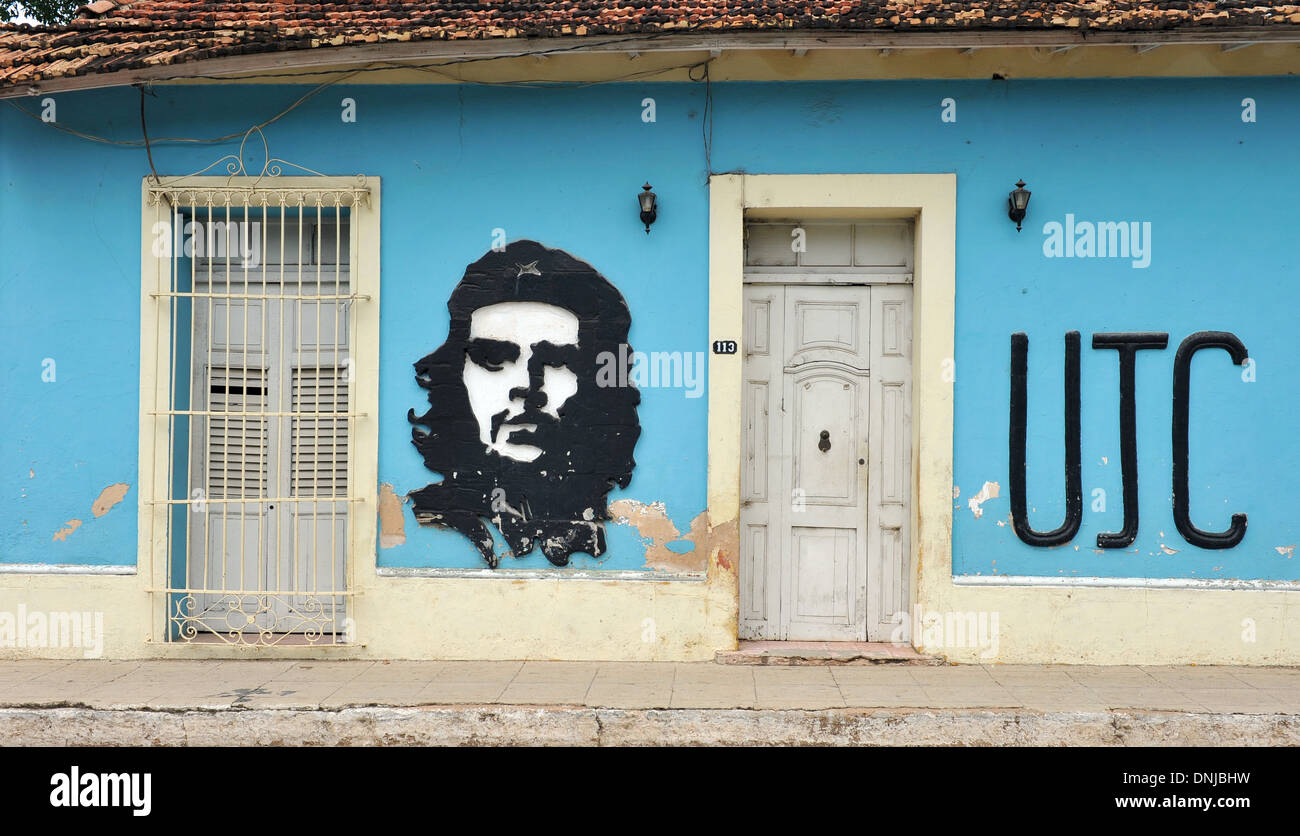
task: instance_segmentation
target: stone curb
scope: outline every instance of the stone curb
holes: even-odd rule
[[[0,708],[0,746],[265,746],[290,745],[335,746],[652,746],[675,745],[799,746],[804,745],[1005,746],[1300,746],[1300,716],[1280,714],[1224,714],[1144,711],[1074,712],[1039,712],[1015,709],[840,709],[818,710],[673,709],[600,709],[576,707],[447,706],[410,708],[373,707],[336,710],[186,710],[168,711],[68,708]]]

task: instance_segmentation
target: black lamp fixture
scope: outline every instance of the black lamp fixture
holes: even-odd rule
[[[645,230],[648,235],[650,231],[650,226],[657,220],[657,197],[653,191],[651,191],[652,187],[648,182],[642,187],[643,191],[638,196],[640,207],[640,219],[645,225]]]
[[[1024,188],[1026,184],[1022,179],[1016,183],[1016,189],[1008,194],[1009,218],[1017,224],[1017,231],[1021,231],[1021,224],[1026,214],[1027,206],[1032,193]]]

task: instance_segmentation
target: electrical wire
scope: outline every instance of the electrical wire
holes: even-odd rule
[[[579,89],[602,84],[617,83],[647,76],[653,76],[681,70],[692,71],[708,63],[711,59],[706,60],[637,71],[614,77],[590,81],[574,82],[531,80],[503,81],[477,81],[441,71],[433,66],[419,66],[405,65],[395,62],[367,69],[363,71],[384,71],[398,69],[407,69],[435,74],[466,85],[507,87],[529,89]]]
[[[150,142],[147,138],[139,140],[116,140],[81,132],[57,122],[46,122],[38,115],[17,104],[11,99],[4,100],[21,113],[48,126],[83,139],[106,144],[131,147],[142,147],[167,143],[215,144],[243,137],[250,129],[243,130],[217,137],[205,139],[178,137],[155,138]],[[355,74],[358,71],[350,71],[336,78],[320,84],[300,97],[287,107],[272,117],[254,126],[259,129],[274,123],[292,111],[306,101],[328,87],[338,83]]]
[[[145,91],[143,87],[139,87],[140,110],[140,118],[143,140],[149,163],[153,176],[154,182],[157,183],[161,181],[156,168],[154,164],[150,142],[148,134],[145,107]]]
[[[709,62],[705,62],[703,66],[703,82],[705,86],[705,100],[701,122],[706,167],[705,182],[713,173],[711,161],[711,150],[713,142],[713,108]]]
[[[263,128],[277,121],[323,90],[363,73],[407,69],[434,73],[454,80],[459,83],[479,86],[542,89],[578,89],[603,84],[624,82],[632,79],[682,70],[686,70],[693,82],[693,70],[704,67],[707,82],[707,66],[713,59],[642,70],[610,78],[584,82],[550,82],[538,79],[513,81],[476,81],[462,79],[448,73],[440,72],[437,67],[448,66],[461,62],[448,62],[432,65],[410,65],[397,62],[386,62],[344,72],[321,83],[275,115],[253,127]],[[229,141],[245,136],[247,129],[212,138],[163,137],[153,139],[150,144],[145,140],[115,140],[79,131],[57,122],[46,122],[38,115],[17,104],[13,99],[5,99],[6,103],[28,117],[68,134],[99,143],[130,147],[140,147],[170,143],[213,144]],[[227,76],[177,76],[176,79],[226,80],[232,82],[271,78],[321,75],[315,72],[297,73],[265,74],[233,77]]]
[[[393,61],[375,62],[365,67],[343,72],[317,85],[270,118],[248,129],[212,138],[165,137],[149,139],[145,110],[146,87],[152,92],[152,83],[134,85],[139,90],[142,140],[116,140],[79,131],[57,122],[48,122],[10,99],[4,99],[9,105],[30,118],[68,134],[90,141],[117,146],[144,148],[156,183],[159,179],[152,155],[152,145],[169,143],[216,144],[246,136],[249,131],[264,128],[279,120],[322,91],[353,77],[372,72],[390,72],[394,70],[412,70],[436,74],[462,84],[490,87],[541,89],[577,89],[685,70],[690,81],[705,83],[705,101],[701,123],[707,177],[713,174],[711,160],[713,113],[710,68],[713,58],[683,64],[640,70],[615,77],[583,82],[548,81],[540,79],[509,81],[481,81],[467,80],[439,69],[481,62],[526,57],[539,57],[614,44],[627,44],[625,40],[577,44],[527,52],[516,55],[476,56],[426,64],[415,64]],[[273,78],[318,76],[323,73],[308,71],[296,73],[267,73],[244,76],[179,75],[154,81],[196,79],[235,82]],[[645,37],[653,39],[676,33],[654,33]],[[696,70],[702,70],[702,75],[696,79]]]

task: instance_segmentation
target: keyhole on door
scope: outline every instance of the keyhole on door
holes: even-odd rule
[[[820,432],[820,440],[817,447],[823,452],[828,452],[831,448],[831,444],[829,438],[829,433],[826,429]]]

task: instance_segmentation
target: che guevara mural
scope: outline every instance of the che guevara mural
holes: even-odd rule
[[[637,411],[641,396],[634,385],[611,385],[597,376],[600,358],[625,355],[631,318],[622,294],[590,265],[561,250],[524,239],[489,252],[468,267],[448,300],[450,323],[445,343],[414,364],[418,384],[427,391],[429,407],[421,416],[410,410],[414,445],[427,468],[442,478],[408,495],[418,523],[450,529],[468,537],[491,569],[500,565],[490,525],[502,536],[515,559],[539,550],[553,566],[566,566],[575,551],[598,557],[606,551],[607,493],[629,485],[635,465],[633,451],[640,433]]]

